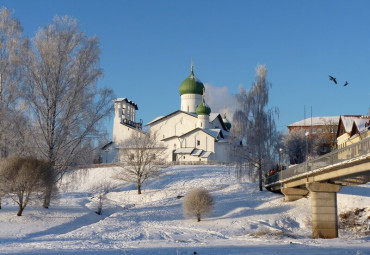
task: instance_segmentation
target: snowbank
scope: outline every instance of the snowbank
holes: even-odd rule
[[[60,185],[61,195],[49,210],[41,209],[37,203],[27,207],[22,217],[16,217],[16,205],[6,198],[0,213],[0,254],[191,254],[195,251],[199,254],[364,254],[370,254],[369,236],[363,236],[359,234],[341,230],[340,238],[331,240],[311,239],[311,218],[310,199],[306,198],[285,204],[281,195],[266,191],[260,192],[256,184],[250,183],[239,183],[235,178],[232,169],[222,166],[175,166],[165,170],[163,176],[144,185],[142,195],[138,195],[134,185],[121,183],[113,178],[120,168],[99,168],[80,170],[65,177]],[[198,223],[195,219],[187,219],[182,216],[182,198],[178,198],[194,187],[204,187],[210,191],[215,201],[214,212]],[[370,184],[357,187],[344,187],[338,195],[338,211],[340,212],[366,206],[368,213],[370,202]],[[110,182],[113,189],[107,194],[101,217],[95,213],[97,188],[103,182]]]

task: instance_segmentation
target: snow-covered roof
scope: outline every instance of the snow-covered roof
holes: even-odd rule
[[[220,135],[223,139],[223,136],[221,130],[222,129],[203,129],[203,131],[215,138],[218,139]]]
[[[365,123],[370,120],[370,116],[366,116],[354,115],[351,116],[349,115],[347,116],[341,116],[340,118],[343,124],[344,129],[345,133],[350,133],[352,130],[353,124],[355,123],[357,127],[360,132],[365,129]]]
[[[213,122],[218,116],[219,115],[221,114],[217,113],[210,113],[209,120],[211,122]]]
[[[205,151],[199,156],[202,158],[208,158],[211,154],[213,152]]]
[[[151,123],[156,122],[156,121],[161,119],[165,117],[166,116],[161,116],[157,117],[151,121],[147,124],[145,125],[150,125]]]
[[[292,124],[288,125],[288,127],[301,126],[311,126],[311,122],[312,124],[312,126],[333,125],[338,125],[340,116],[330,116],[328,117],[313,117],[307,118],[303,120],[296,122]]]
[[[174,153],[179,154],[191,154],[193,152],[194,148],[178,148],[180,149],[176,149]]]
[[[368,126],[366,126],[367,122],[368,124],[370,120],[368,119],[355,119],[354,121],[356,125],[359,132],[361,132],[368,129]]]
[[[171,113],[167,115],[158,117],[153,120],[150,122],[146,124],[146,126],[151,125],[158,121],[169,117],[178,113],[184,113],[196,118],[197,118],[197,115],[195,113],[191,113],[180,110],[178,110],[176,111]]]
[[[194,149],[191,154],[193,156],[200,156],[203,151],[204,150],[198,149]]]

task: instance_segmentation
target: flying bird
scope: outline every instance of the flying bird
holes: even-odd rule
[[[329,79],[332,80],[336,85],[337,83],[337,82],[336,78],[329,75]]]
[[[346,81],[344,85],[345,86],[347,86],[349,83]]]

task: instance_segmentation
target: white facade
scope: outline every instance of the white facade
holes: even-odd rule
[[[231,160],[229,155],[231,144],[228,129],[225,124],[225,121],[219,113],[210,113],[211,109],[204,103],[204,86],[200,81],[195,78],[192,65],[190,76],[180,85],[181,105],[181,109],[173,112],[165,116],[159,117],[147,124],[150,128],[150,132],[155,135],[157,141],[162,143],[167,149],[168,161],[194,162],[213,161],[227,162]],[[130,137],[136,132],[141,132],[142,127],[141,123],[137,123],[135,117],[135,111],[139,109],[136,104],[126,98],[119,98],[114,101],[115,107],[115,114],[113,126],[113,138],[112,142],[103,147],[104,151],[102,156],[104,163],[117,160],[120,154],[119,149],[124,140]],[[200,94],[203,90],[203,95]]]
[[[126,139],[132,136],[134,132],[141,132],[142,124],[136,122],[136,111],[138,108],[136,104],[132,101],[125,98],[119,98],[114,101],[114,105],[115,113],[113,123],[113,142],[117,145],[121,144]]]
[[[138,106],[132,101],[125,98],[118,98],[114,100],[114,111],[115,111],[113,123],[113,136],[112,141],[101,148],[101,157],[102,163],[108,163],[117,162],[119,155],[119,149],[125,140],[131,137],[138,132],[142,132],[142,122],[136,122],[136,110],[138,110]]]
[[[185,95],[181,95],[181,110],[185,112],[194,113],[196,112],[196,108],[199,106],[202,101],[202,95],[196,94],[183,94]]]
[[[211,116],[199,115],[182,111],[179,110],[163,117],[157,118],[153,121],[147,124],[150,128],[150,132],[155,133],[158,141],[163,142],[168,149],[168,161],[192,162],[205,161],[215,161],[228,162],[230,157],[229,156],[230,147],[229,138],[229,134],[222,122],[221,114],[211,114]],[[204,123],[205,119],[207,122],[206,127],[199,127],[199,123]]]

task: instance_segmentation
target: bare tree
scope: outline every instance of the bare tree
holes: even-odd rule
[[[213,209],[214,204],[213,199],[209,192],[206,189],[202,188],[197,188],[188,192],[185,196],[183,204],[184,215],[187,217],[196,217],[198,222],[201,220],[201,216],[203,216],[211,213]]]
[[[290,161],[291,164],[298,164],[304,162],[306,157],[306,143],[305,132],[304,130],[300,130],[296,129],[298,130],[293,130],[283,136],[283,140],[285,149],[285,152],[288,154]]]
[[[50,179],[47,178],[49,166],[47,161],[31,158],[9,157],[1,163],[0,167],[1,193],[8,195],[10,198],[18,204],[19,208],[17,216],[21,216],[23,211],[29,202],[33,193],[40,192]]]
[[[141,194],[142,186],[148,180],[160,177],[162,169],[168,166],[166,159],[167,156],[165,147],[161,143],[157,142],[153,134],[142,133],[138,131],[134,133],[132,137],[124,141],[122,148],[120,148],[119,159],[118,165],[124,169],[120,173],[116,175],[116,179],[137,184],[137,188],[138,194]]]
[[[269,89],[272,85],[266,80],[267,72],[267,68],[263,65],[258,65],[256,69],[256,80],[253,84],[252,88],[248,91],[242,88],[237,96],[237,100],[242,108],[234,113],[233,122],[234,126],[239,127],[234,131],[233,135],[241,141],[242,145],[237,147],[237,155],[249,162],[252,166],[256,168],[258,172],[259,188],[262,192],[262,173],[267,170],[276,159],[277,151],[277,145],[279,141],[279,135],[276,129],[274,117],[278,114],[278,109],[267,109],[269,98]]]
[[[91,144],[99,135],[101,131],[100,121],[112,112],[113,106],[111,102],[114,97],[111,89],[98,89],[95,84],[102,75],[102,70],[98,67],[100,50],[97,37],[88,37],[80,31],[76,20],[68,16],[62,17],[56,16],[52,24],[40,29],[33,40],[25,62],[26,78],[24,91],[26,100],[30,108],[30,116],[33,121],[30,127],[34,138],[35,150],[39,152],[39,156],[47,160],[52,168],[54,183],[71,167],[76,164],[81,155],[86,155],[86,150],[90,150]],[[49,207],[53,186],[47,186],[44,207]]]
[[[97,205],[97,209],[96,213],[99,215],[101,215],[102,214],[103,206],[106,194],[107,194],[111,191],[112,187],[111,182],[110,182],[106,180],[100,182],[95,186],[94,190],[97,192],[98,200]]]
[[[286,153],[288,154],[291,164],[300,164],[308,159],[316,157],[318,155],[320,155],[322,146],[326,145],[326,141],[327,137],[331,138],[332,134],[327,135],[325,134],[310,134],[307,130],[301,129],[293,129],[288,133],[283,136],[283,141]]]
[[[12,15],[9,10],[5,8],[1,8],[0,11],[0,158],[3,158],[11,154],[12,150],[19,148],[13,144],[16,143],[20,143],[22,136],[16,133],[21,130],[16,130],[11,127],[12,125],[19,126],[20,123],[16,122],[24,115],[19,114],[19,107],[20,85],[23,75],[22,58],[27,47],[27,39],[22,39],[22,34],[23,30],[18,20],[12,17]]]

